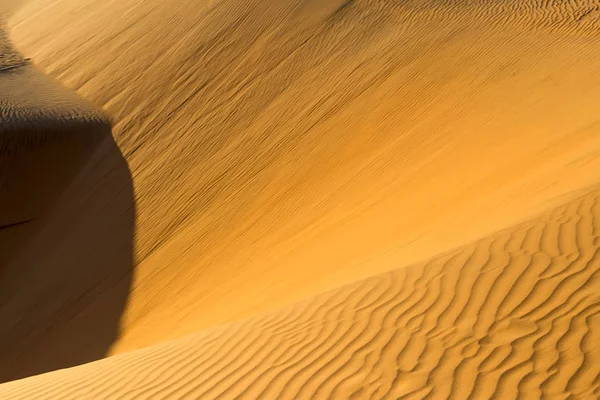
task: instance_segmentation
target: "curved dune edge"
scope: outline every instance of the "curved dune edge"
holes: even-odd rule
[[[0,227],[5,227],[39,218],[75,176],[101,141],[110,137],[110,126],[107,117],[73,93],[54,82],[29,65],[16,63],[10,70],[0,71]]]
[[[588,399],[600,397],[600,275],[600,262],[597,256],[600,246],[600,189],[533,220],[427,262],[360,281],[279,310],[176,340],[81,366],[0,385],[0,398],[7,399],[249,398],[528,398],[567,398]]]
[[[19,59],[23,60],[0,35],[0,61],[11,67],[0,71],[0,382],[12,380],[85,363],[104,357],[118,334],[118,325],[129,291],[131,276],[134,209],[131,179],[127,165],[112,138],[109,121],[105,114],[79,96]],[[114,216],[115,212],[107,203],[106,198],[119,205],[117,220]],[[81,269],[73,260],[86,260],[86,269]],[[91,302],[103,304],[101,312],[95,312]],[[74,351],[65,352],[67,346]]]
[[[41,216],[74,177],[98,144],[110,135],[110,124],[107,117],[86,101],[38,71],[12,47],[4,31],[4,21],[0,12],[0,228],[6,228],[34,220]]]

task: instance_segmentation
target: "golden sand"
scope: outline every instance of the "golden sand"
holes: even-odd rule
[[[7,29],[15,47],[38,68],[110,116],[113,128],[83,166],[65,168],[76,172],[59,197],[11,247],[11,257],[0,258],[0,377],[5,381],[118,355],[84,366],[1,385],[0,398],[47,398],[152,397],[228,398],[349,397],[482,398],[597,397],[599,366],[594,345],[599,328],[595,217],[596,186],[600,183],[600,36],[600,1],[476,1],[282,0],[166,1],[30,0],[8,12]],[[12,227],[0,232],[14,242],[17,234]]]

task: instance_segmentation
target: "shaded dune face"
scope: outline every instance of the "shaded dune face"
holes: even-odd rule
[[[0,381],[6,381],[92,361],[104,357],[119,331],[119,320],[127,299],[131,280],[132,246],[135,213],[131,175],[128,166],[113,139],[109,121],[89,104],[29,66],[20,66],[0,73],[0,322]]]
[[[0,75],[0,154],[0,229],[6,229],[11,226],[25,223],[40,217],[64,189],[101,140],[111,134],[108,122],[95,114],[89,106],[80,106],[80,101],[63,89],[30,67],[24,67],[11,70]]]

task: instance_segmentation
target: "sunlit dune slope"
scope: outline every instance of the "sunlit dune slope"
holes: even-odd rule
[[[77,367],[0,385],[0,398],[19,399],[242,398],[320,398],[384,398],[523,399],[554,398],[591,399],[600,397],[600,261],[597,256],[600,243],[600,191],[595,191],[541,217],[426,262],[356,282],[286,308],[162,344]]]
[[[77,241],[64,240],[48,259],[42,247],[29,249],[8,267],[22,271],[42,260],[45,272],[67,267],[74,272],[115,268],[111,256],[122,254],[122,271],[134,271],[133,277],[119,280],[120,301],[127,300],[118,330],[105,350],[113,354],[142,347],[305,299],[335,287],[425,259],[514,224],[568,200],[600,180],[599,133],[600,69],[597,1],[474,1],[279,0],[162,1],[30,0],[13,10],[8,22],[15,46],[48,74],[102,108],[114,121],[112,132],[131,172],[136,210],[135,238],[131,241],[132,204],[110,174],[82,172],[79,185],[92,185],[101,180],[106,196],[73,196],[77,203],[52,220],[51,232],[73,232],[61,223],[78,218]],[[104,281],[82,304],[76,295],[67,303],[81,311],[74,314],[59,307],[41,321],[75,336],[82,316],[113,315],[108,303],[114,287]],[[47,346],[47,332],[15,320],[0,331],[34,331],[26,340],[42,348],[69,349],[69,341]],[[5,296],[9,307],[42,302],[38,291],[21,290],[17,297]],[[91,209],[102,213],[103,236],[94,234],[100,219],[77,214]],[[78,276],[68,278],[69,286],[82,287],[96,281]],[[22,368],[46,358],[34,351]],[[25,339],[14,334],[5,346],[18,346]],[[110,164],[97,163],[110,172]],[[130,267],[125,261],[132,250]]]

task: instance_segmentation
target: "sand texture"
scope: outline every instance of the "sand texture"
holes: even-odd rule
[[[539,218],[423,263],[359,281],[280,310],[83,366],[0,385],[1,399],[187,398],[435,398],[477,399],[500,398],[570,398],[591,399],[600,397],[600,261],[597,256],[600,246],[600,191],[595,191]]]
[[[91,364],[0,385],[0,398],[41,398],[180,397],[349,398],[413,397],[428,398],[594,398],[598,397],[598,294],[595,221],[600,168],[600,0],[404,1],[372,0],[172,0],[32,0],[1,2],[6,28],[0,66],[19,66],[0,73],[0,151],[1,161],[14,167],[0,169],[0,196],[0,243],[0,383],[98,360]],[[27,196],[32,186],[18,176],[35,176],[42,165],[59,182],[46,185],[53,195]],[[75,161],[50,159],[63,152],[74,155]],[[51,199],[28,205],[23,199]]]

